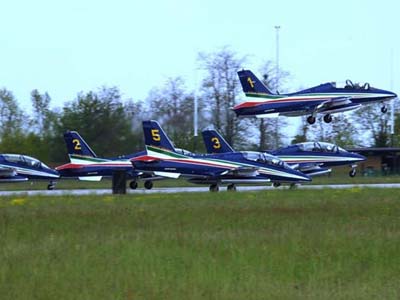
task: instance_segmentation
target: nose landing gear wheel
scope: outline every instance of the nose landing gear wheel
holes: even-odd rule
[[[388,109],[387,108],[386,106],[382,106],[381,109],[381,111],[384,115],[386,113]]]
[[[219,190],[219,186],[216,184],[211,184],[209,188],[210,192],[218,192]]]
[[[274,182],[273,185],[274,188],[277,188],[281,186],[281,183],[277,182]]]
[[[138,183],[135,181],[131,181],[129,184],[130,188],[132,189],[136,189],[138,187]]]
[[[356,175],[356,169],[352,169],[349,173],[350,178],[351,177],[355,177]]]
[[[311,125],[315,123],[316,122],[316,118],[314,116],[311,116],[307,117],[307,122]]]
[[[332,122],[332,116],[330,114],[326,114],[323,119],[325,123],[329,123]]]
[[[227,186],[227,190],[230,191],[236,191],[236,186],[234,184],[230,184]]]
[[[150,190],[150,188],[151,190],[153,186],[153,182],[148,180],[149,181],[145,181],[144,186],[145,188]]]

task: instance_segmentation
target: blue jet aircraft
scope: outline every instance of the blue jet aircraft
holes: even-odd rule
[[[356,174],[356,163],[365,160],[366,158],[360,154],[349,152],[333,144],[321,142],[307,142],[293,145],[273,151],[268,152],[277,157],[294,168],[310,176],[322,175],[331,172],[330,166],[350,165],[352,169],[349,174],[353,178]],[[216,130],[206,130],[202,132],[204,142],[208,153],[231,153],[235,151]],[[274,182],[274,186],[279,186],[279,182]]]
[[[228,190],[236,190],[235,184],[270,182],[271,180],[283,182],[302,182],[311,181],[308,176],[291,168],[286,164],[277,158],[269,154],[252,152],[239,152],[223,154],[201,155],[181,151],[176,149],[160,126],[156,121],[143,121],[143,127],[147,154],[131,159],[133,165],[135,169],[147,172],[157,172],[164,176],[174,178],[183,177],[194,183],[201,184],[210,184],[210,191],[219,191],[219,184],[228,184]]]
[[[144,185],[145,189],[151,189],[153,186],[153,180],[163,179],[160,177],[148,175],[142,172],[138,172],[133,169],[130,159],[134,157],[143,155],[146,152],[139,152],[127,155],[123,155],[115,158],[99,158],[79,134],[77,131],[67,131],[64,135],[64,139],[67,147],[70,163],[59,166],[55,169],[59,171],[61,177],[66,178],[78,178],[79,180],[94,181],[99,181],[104,177],[112,177],[114,171],[125,171],[128,177],[132,179],[129,185],[131,189],[136,189],[138,186],[137,180],[145,180]]]
[[[344,87],[336,87],[336,83],[333,82],[324,84],[289,94],[277,94],[273,93],[249,70],[241,70],[238,74],[244,93],[249,97],[258,98],[235,105],[233,109],[238,116],[255,116],[260,118],[273,117],[277,117],[281,115],[289,117],[294,116],[309,115],[307,120],[310,125],[315,123],[317,114],[324,114],[323,120],[329,124],[332,120],[331,114],[358,109],[362,105],[374,102],[381,102],[383,105],[381,109],[382,113],[386,113],[387,107],[382,103],[397,97],[396,93],[380,89],[374,88],[367,83],[363,85],[354,84],[348,79]]]
[[[54,181],[59,178],[59,174],[57,171],[50,168],[42,162],[36,159],[26,155],[14,154],[0,154],[0,182],[20,182],[30,180],[49,180],[50,182],[47,187],[50,190],[54,189],[55,183]]]

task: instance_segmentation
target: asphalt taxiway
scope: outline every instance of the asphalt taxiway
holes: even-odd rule
[[[87,195],[112,195],[112,189],[95,189],[61,190],[54,189],[56,190],[41,190],[19,191],[0,191],[0,196],[29,196],[40,195],[51,196],[74,195],[78,196]],[[400,183],[396,183],[394,184],[345,184],[323,185],[304,185],[296,186],[295,189],[341,189],[364,188],[393,188],[400,189]],[[154,188],[150,190],[144,189],[137,189],[135,190],[127,189],[127,194],[153,194],[158,193],[162,194],[179,193],[204,192],[209,192],[209,188],[205,186],[198,187],[187,187],[165,188]],[[288,186],[282,186],[278,188],[275,188],[271,186],[237,186],[237,192],[283,189],[288,189]],[[225,192],[227,187],[220,187],[220,192]]]

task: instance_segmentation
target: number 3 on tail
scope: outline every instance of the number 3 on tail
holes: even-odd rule
[[[73,139],[72,142],[74,145],[74,150],[81,150],[81,145],[79,140],[77,139]]]
[[[152,139],[155,141],[159,141],[161,140],[160,136],[159,131],[158,129],[152,129],[151,132]]]
[[[213,147],[214,149],[218,149],[222,147],[221,146],[219,139],[217,137],[213,137],[211,140],[213,143]]]

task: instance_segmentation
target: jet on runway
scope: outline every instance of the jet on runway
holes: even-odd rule
[[[349,152],[338,146],[330,143],[320,142],[308,142],[292,145],[272,151],[267,152],[277,157],[294,168],[310,176],[322,175],[331,172],[330,166],[350,165],[352,170],[348,173],[353,178],[356,174],[356,163],[365,160],[365,157],[357,153]],[[204,142],[208,153],[231,153],[235,151],[216,130],[204,130],[202,133]],[[274,186],[278,186],[280,182],[274,182]]]
[[[42,162],[36,159],[26,155],[14,154],[0,154],[0,182],[19,182],[26,181],[31,179],[38,180],[51,180],[47,187],[49,190],[53,190],[55,183],[53,181],[59,178],[59,173],[46,165]]]
[[[228,184],[228,190],[236,190],[235,184],[269,182],[273,180],[288,182],[300,182],[311,181],[308,176],[298,171],[292,169],[279,159],[268,154],[251,152],[239,152],[224,154],[200,155],[187,152],[178,151],[174,146],[160,126],[156,121],[144,121],[143,126],[146,148],[146,155],[136,157],[131,159],[133,165],[135,169],[146,172],[152,172],[156,175],[161,175],[166,177],[177,178],[182,177],[187,179],[191,182],[201,184],[210,184],[210,191],[219,191],[219,184]]]
[[[145,189],[151,189],[153,186],[153,180],[161,179],[162,178],[149,175],[142,172],[138,172],[133,169],[130,159],[134,157],[143,155],[146,152],[139,152],[127,155],[123,155],[115,158],[99,158],[79,134],[77,131],[67,131],[64,135],[64,139],[67,147],[70,163],[59,166],[55,169],[59,171],[61,177],[66,178],[78,178],[79,180],[94,181],[99,181],[104,177],[112,177],[114,171],[125,171],[128,177],[132,179],[129,185],[131,189],[136,189],[138,186],[137,180],[145,180],[144,185]]]

